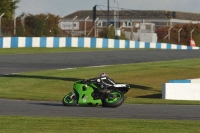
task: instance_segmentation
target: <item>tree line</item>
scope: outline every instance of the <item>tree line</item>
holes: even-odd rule
[[[35,15],[22,13],[20,16],[15,16],[15,11],[18,7],[17,4],[21,1],[19,0],[0,0],[0,15],[2,16],[0,24],[1,36],[37,36],[35,37],[44,36],[63,36],[64,34],[58,26],[58,25],[60,18],[61,17],[51,14],[41,14]]]

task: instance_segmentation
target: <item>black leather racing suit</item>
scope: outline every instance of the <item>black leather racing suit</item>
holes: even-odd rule
[[[110,86],[114,85],[115,84],[114,80],[113,80],[106,76],[102,77],[100,77],[89,79],[90,82],[94,82],[98,84],[101,88],[102,89],[106,89]]]

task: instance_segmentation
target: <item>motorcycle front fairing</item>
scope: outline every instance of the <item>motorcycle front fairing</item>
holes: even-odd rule
[[[94,89],[90,86],[83,84],[83,81],[77,81],[79,82],[75,82],[73,87],[75,92],[76,92],[77,100],[77,104],[80,105],[102,105],[102,103],[101,99],[97,99],[95,100],[92,96],[93,91],[94,93]]]

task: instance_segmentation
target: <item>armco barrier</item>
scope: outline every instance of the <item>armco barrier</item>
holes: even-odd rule
[[[200,48],[199,47],[195,47],[179,45],[174,44],[162,43],[158,43],[142,42],[126,40],[109,39],[101,38],[87,38],[89,37],[82,38],[74,37],[70,38],[66,37],[0,37],[0,48],[26,48],[36,47],[47,48],[51,48],[70,47],[91,48],[145,48],[164,49],[168,49],[187,50],[194,50],[192,49],[200,50]]]
[[[163,84],[162,91],[162,97],[163,99],[174,100],[200,100],[200,79],[189,79],[187,80],[170,80],[169,83],[167,83]]]

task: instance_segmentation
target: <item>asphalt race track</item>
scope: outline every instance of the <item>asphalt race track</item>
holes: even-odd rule
[[[179,60],[189,58],[200,58],[200,51],[196,50],[142,50],[114,50],[116,51],[88,52],[77,52],[69,53],[71,52],[59,53],[37,54],[30,54],[8,55],[0,55],[0,75],[23,72],[44,70],[55,69],[59,69],[79,67],[95,66],[102,65],[123,64],[143,62],[148,62],[170,60]],[[127,118],[150,119],[169,119],[192,120],[200,120],[200,106],[188,105],[140,105],[124,104],[117,108],[103,108],[98,106],[96,107],[83,107],[77,106],[69,107],[63,106],[61,102],[30,101],[10,100],[0,99],[0,115],[23,116],[55,116],[86,117],[91,117],[114,118]]]
[[[30,71],[47,70],[52,69],[56,69],[71,68],[78,67],[97,66],[101,65],[124,64],[132,63],[147,62],[159,61],[170,60],[177,60],[189,58],[200,58],[200,51],[198,50],[119,50],[115,50],[115,51],[83,52],[78,52],[70,53],[72,52],[58,53],[36,54],[32,54],[10,55],[0,55],[0,75],[4,74],[17,73]]]
[[[117,108],[104,108],[100,106],[92,107],[87,107],[73,106],[69,107],[67,106],[63,106],[61,102],[56,102],[34,101],[27,101],[9,100],[5,100],[1,99],[0,102],[1,107],[0,111],[0,115],[8,115],[17,116],[15,115],[24,116],[42,116],[69,117],[91,117],[112,118],[127,118],[148,119],[166,119],[187,120],[200,120],[200,106],[195,106],[175,105],[141,105],[123,104]]]

